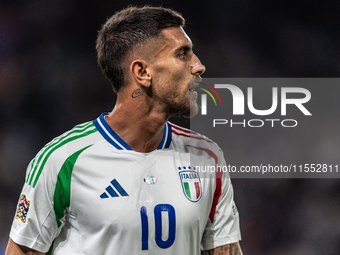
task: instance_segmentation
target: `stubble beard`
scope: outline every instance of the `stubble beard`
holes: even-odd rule
[[[193,96],[191,94],[190,97],[190,113],[189,118],[191,118],[195,116],[196,115],[197,115],[199,108],[197,102],[197,94]],[[186,117],[185,115],[184,117]]]
[[[197,103],[197,93],[195,93],[187,91],[186,93],[189,93],[189,95],[184,97],[179,94],[176,95],[177,89],[173,84],[169,84],[168,86],[168,90],[167,91],[163,91],[161,96],[157,96],[157,100],[162,103],[164,107],[164,111],[169,119],[169,117],[178,116],[182,116],[186,118],[192,118],[198,113],[199,107]],[[175,99],[172,98],[172,96],[175,96]],[[171,96],[168,95],[173,95]]]
[[[170,103],[166,104],[166,108],[165,111],[169,117],[176,116],[182,116],[186,118],[191,118],[195,116],[198,113],[199,107],[197,103],[197,95],[195,94],[191,94],[190,92],[190,97],[189,101],[186,100],[180,103],[174,104],[175,103]]]

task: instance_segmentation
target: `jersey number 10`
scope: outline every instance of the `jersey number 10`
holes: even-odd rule
[[[156,243],[159,247],[164,249],[170,247],[174,243],[176,230],[176,220],[175,211],[174,207],[169,204],[159,204],[154,207],[155,230],[155,239]],[[142,250],[148,250],[149,225],[148,222],[147,210],[146,206],[142,206],[140,211],[142,228]],[[169,229],[168,238],[166,241],[162,240],[162,211],[168,212],[168,219]]]

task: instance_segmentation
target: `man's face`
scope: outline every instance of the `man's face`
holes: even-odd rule
[[[201,64],[199,60],[192,50],[193,45],[190,39],[181,27],[173,27],[162,30],[162,34],[164,38],[157,45],[155,48],[155,56],[151,64],[152,70],[152,92],[155,100],[161,105],[168,116],[180,116],[191,117],[197,114],[198,110],[197,99],[197,93],[193,89],[198,86],[198,82],[201,80],[200,75],[205,72],[205,67]]]

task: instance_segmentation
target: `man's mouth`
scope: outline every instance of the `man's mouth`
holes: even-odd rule
[[[191,85],[189,89],[189,92],[191,96],[195,96],[196,97],[197,96],[197,92],[195,91],[195,87],[196,89],[199,85],[199,83],[191,83]]]
[[[196,93],[195,88],[198,86],[194,86],[196,87],[189,88],[189,93],[192,94],[196,94],[197,96],[197,91]]]
[[[199,86],[201,81],[202,81],[202,78],[191,78],[190,82],[190,86],[189,91],[192,92],[193,92],[195,88]]]

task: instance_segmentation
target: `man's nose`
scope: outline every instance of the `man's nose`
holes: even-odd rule
[[[202,65],[198,57],[194,54],[192,61],[191,70],[192,75],[197,76],[198,76],[202,75],[205,71],[206,69],[204,65]]]

